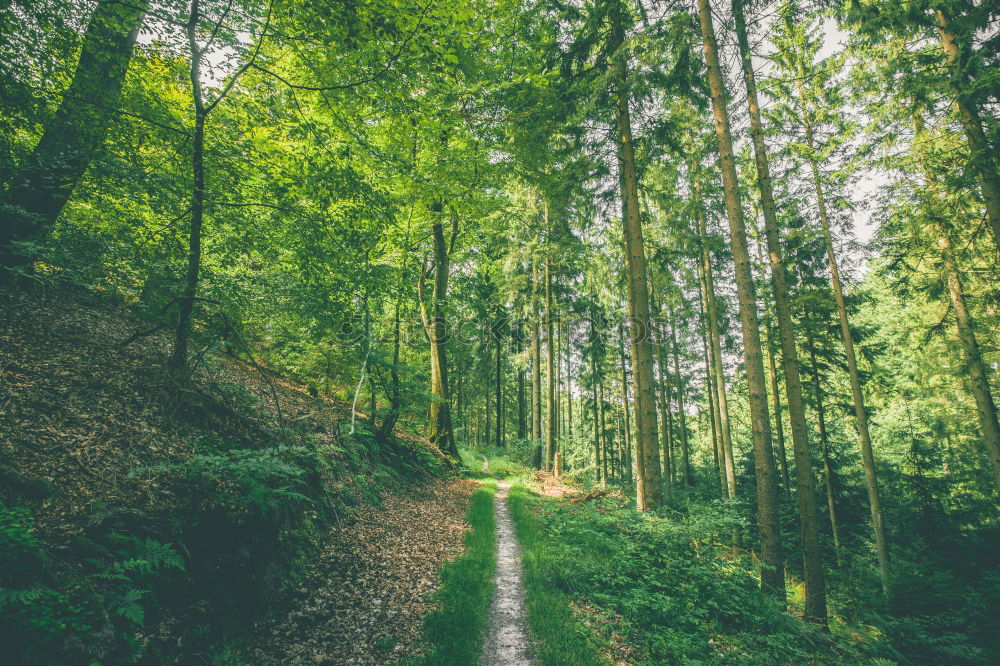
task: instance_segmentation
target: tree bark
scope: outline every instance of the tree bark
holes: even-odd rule
[[[672,485],[673,474],[672,469],[672,416],[669,405],[670,396],[669,391],[669,374],[666,364],[664,350],[666,339],[662,326],[658,326],[656,339],[657,355],[657,364],[659,383],[658,401],[660,424],[659,433],[661,440],[663,467],[661,481],[665,482],[668,486]],[[662,324],[662,309],[658,307],[655,297],[656,291],[655,282],[651,271],[650,276],[650,307],[655,316],[659,317]]]
[[[720,478],[720,488],[724,499],[730,497],[730,486],[727,476],[727,461],[720,431],[721,416],[715,396],[716,392],[715,379],[715,366],[713,356],[710,350],[709,338],[710,326],[708,318],[708,286],[704,266],[696,261],[699,276],[701,294],[700,311],[702,326],[703,360],[704,358],[707,401],[709,412],[709,419],[714,463]]]
[[[818,527],[812,465],[807,430],[786,270],[782,257],[777,217],[755,82],[743,13],[743,0],[733,0],[733,10],[751,123],[750,129],[756,164],[767,246],[771,270],[771,278],[789,409],[796,471],[797,494],[803,552],[803,566],[806,589],[805,618],[825,627],[827,615],[825,592],[825,578]]]
[[[624,339],[625,335],[624,328],[620,328],[619,335],[619,352],[621,376],[622,388],[622,405],[624,426],[623,449],[622,461],[630,460],[628,453],[631,451],[634,444],[632,434],[631,421],[629,408],[628,373],[626,363],[626,356],[624,348]],[[631,477],[631,466],[622,468]]]
[[[773,330],[766,326],[768,371],[775,416],[775,433],[783,487],[786,497],[790,502],[792,488],[790,480],[785,443],[782,413],[782,408],[775,356],[776,352],[773,337]],[[757,244],[758,253],[761,269],[762,279],[767,282],[767,264],[758,233]]]
[[[117,110],[123,84],[138,34],[146,13],[148,0],[124,3],[113,0],[99,0],[84,34],[78,63],[71,83],[53,119],[46,127],[38,143],[11,180],[9,188],[0,201],[0,267],[25,267],[33,258],[13,244],[40,240],[55,222],[87,168],[103,145],[109,124]]]
[[[784,573],[777,508],[777,494],[760,338],[756,299],[747,244],[747,236],[742,210],[726,102],[726,95],[712,20],[709,0],[698,0],[698,8],[714,118],[719,147],[724,192],[734,260],[749,396],[757,488],[758,526],[761,540],[762,588],[781,602],[785,601]]]
[[[189,75],[192,86],[192,98],[195,117],[191,165],[193,182],[186,277],[184,291],[178,304],[179,310],[172,353],[168,361],[168,371],[176,381],[185,381],[187,374],[187,353],[192,324],[193,309],[199,280],[201,253],[201,239],[204,216],[205,184],[204,159],[204,136],[207,113],[202,92],[201,75],[202,52],[197,41],[197,28],[200,17],[198,0],[192,1],[190,18],[186,27],[191,61]]]

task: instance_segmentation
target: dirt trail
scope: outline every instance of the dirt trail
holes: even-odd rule
[[[520,551],[507,505],[507,496],[510,484],[500,480],[495,497],[494,506],[497,540],[497,551],[494,598],[491,606],[489,632],[485,641],[481,662],[482,666],[532,666],[522,574]]]

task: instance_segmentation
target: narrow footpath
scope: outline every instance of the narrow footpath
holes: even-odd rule
[[[532,666],[532,662],[525,606],[525,593],[522,577],[521,554],[507,504],[507,496],[511,484],[500,480],[494,499],[494,511],[497,541],[496,569],[494,581],[495,590],[490,612],[490,624],[481,659],[482,666]]]

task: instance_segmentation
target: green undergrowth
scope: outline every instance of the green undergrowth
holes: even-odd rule
[[[540,644],[539,664],[608,664],[596,651],[636,664],[756,664],[892,664],[880,655],[880,646],[821,632],[798,619],[759,592],[752,564],[743,553],[725,547],[724,537],[731,532],[735,519],[722,503],[694,507],[683,520],[634,512],[623,499],[610,497],[576,503],[541,497],[522,486],[513,486],[508,499],[523,553],[530,625]],[[570,600],[586,610],[588,629],[569,607]]]
[[[425,620],[423,630],[423,641],[427,646],[425,654],[402,661],[405,666],[465,666],[478,663],[487,624],[493,591],[496,542],[493,504],[496,485],[495,481],[487,481],[472,494],[466,521],[471,526],[464,539],[465,549],[462,555],[445,565],[441,570],[442,585],[435,596],[436,608]]]
[[[599,639],[575,615],[570,605],[572,597],[565,588],[553,585],[549,573],[554,558],[559,557],[555,551],[556,544],[546,530],[535,509],[538,498],[519,483],[511,487],[508,496],[508,504],[521,550],[529,625],[535,640],[535,658],[541,666],[553,666],[570,663],[584,666],[610,663],[599,652]]]
[[[145,489],[155,501],[127,506],[111,497],[95,499],[80,517],[80,527],[67,536],[42,534],[37,515],[45,505],[10,491],[0,496],[0,640],[7,664],[109,665],[132,663],[193,663],[194,655],[211,653],[215,644],[233,642],[301,577],[308,558],[322,545],[330,523],[348,521],[357,506],[378,502],[389,489],[442,470],[436,458],[418,445],[395,441],[380,442],[364,431],[322,440],[300,433],[284,433],[292,443],[225,442],[204,437],[192,443],[189,455],[123,471],[121,483]]]

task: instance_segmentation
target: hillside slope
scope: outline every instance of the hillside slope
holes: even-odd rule
[[[302,386],[230,357],[207,358],[200,364],[191,387],[181,391],[167,383],[161,370],[169,340],[159,334],[142,337],[122,346],[144,327],[124,309],[90,302],[76,296],[3,297],[0,330],[0,596],[0,608],[7,619],[0,628],[0,642],[12,647],[23,663],[183,662],[206,650],[221,636],[241,630],[302,575],[308,557],[326,541],[324,526],[348,523],[359,505],[378,503],[387,490],[441,475],[447,464],[426,441],[400,432],[390,442],[378,443],[362,429],[356,436],[347,435],[348,407],[310,394]]]

